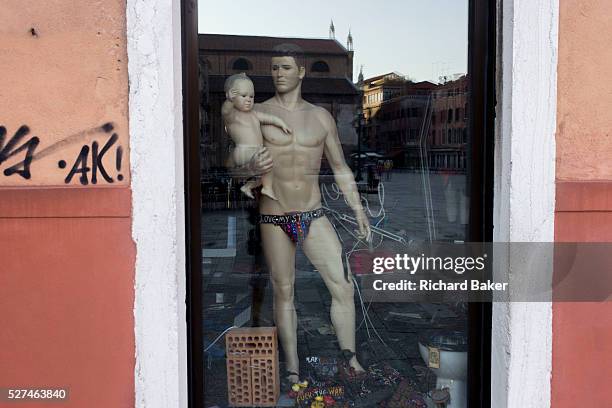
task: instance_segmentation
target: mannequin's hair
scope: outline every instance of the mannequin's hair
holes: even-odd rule
[[[279,57],[283,57],[287,56],[289,57],[293,57],[295,61],[298,68],[305,67],[305,61],[304,52],[302,48],[295,44],[289,43],[285,43],[277,45],[273,49],[273,56]]]
[[[251,79],[244,73],[238,73],[240,74],[235,74],[228,77],[225,82],[224,87],[224,92],[228,93],[227,92],[234,88],[236,82],[241,81],[247,81],[252,83]]]

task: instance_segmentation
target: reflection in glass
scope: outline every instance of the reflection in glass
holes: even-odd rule
[[[203,308],[206,364],[204,368],[206,406],[228,406],[233,398],[263,398],[254,392],[267,385],[258,383],[262,369],[251,354],[243,372],[234,368],[228,371],[228,359],[240,357],[230,353],[223,334],[232,327],[279,327],[278,304],[291,305],[290,313],[296,312],[295,328],[299,368],[287,359],[287,350],[279,349],[277,369],[267,381],[281,380],[280,397],[272,406],[323,406],[333,398],[337,405],[373,407],[384,401],[388,407],[423,407],[436,401],[450,407],[466,407],[467,312],[465,303],[380,303],[362,296],[362,276],[372,273],[372,258],[406,253],[424,243],[438,241],[466,241],[469,220],[468,171],[469,150],[468,113],[469,78],[465,72],[450,76],[434,58],[420,63],[437,69],[437,78],[410,77],[391,70],[364,75],[364,69],[383,58],[392,69],[404,49],[377,45],[381,52],[375,59],[362,58],[350,31],[346,42],[335,39],[336,27],[329,27],[330,39],[300,33],[304,21],[296,20],[293,33],[280,28],[274,36],[265,31],[275,27],[275,18],[252,9],[258,25],[250,32],[230,31],[226,34],[211,34],[205,27],[200,36],[201,143],[202,175]],[[228,76],[243,72],[252,80],[256,104],[278,97],[278,84],[273,83],[271,65],[275,47],[289,42],[303,49],[301,95],[305,101],[325,109],[336,127],[344,161],[348,164],[372,231],[371,243],[360,239],[349,193],[337,179],[338,165],[326,148],[321,166],[307,166],[304,177],[318,180],[324,217],[340,247],[342,270],[354,285],[354,324],[356,356],[366,372],[350,371],[352,355],[342,352],[337,331],[347,326],[330,316],[335,285],[321,278],[327,259],[318,255],[329,249],[300,243],[265,253],[266,231],[276,231],[277,224],[262,223],[261,215],[292,199],[279,197],[280,205],[260,195],[254,200],[240,192],[246,178],[230,160],[234,145],[223,123],[222,106],[227,97],[223,86]],[[272,257],[294,256],[295,279],[287,299],[280,301],[271,280]],[[302,136],[300,126],[314,139],[313,117],[301,116],[303,123],[287,114],[296,139]],[[398,41],[393,25],[382,22],[375,27],[381,43]],[[292,390],[293,371],[309,383]],[[235,21],[237,15],[221,10],[216,20]],[[274,165],[296,170],[297,163],[282,163],[280,155]],[[199,9],[213,11],[214,3],[201,1]],[[420,12],[429,17],[427,7],[411,10],[405,5],[407,13]],[[315,391],[328,397],[323,401],[314,400]],[[467,27],[467,17],[451,24]],[[242,372],[239,385],[229,377]],[[268,113],[284,116],[282,111],[272,107]],[[253,349],[266,348],[253,339]],[[269,135],[265,146],[275,149]],[[461,53],[468,52],[464,37]],[[363,63],[357,71],[355,61]]]

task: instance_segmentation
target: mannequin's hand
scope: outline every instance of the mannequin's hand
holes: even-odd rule
[[[270,171],[273,167],[273,162],[270,154],[266,147],[261,147],[251,158],[248,164],[248,168],[251,175],[256,176],[261,175]]]
[[[355,211],[355,215],[359,230],[357,235],[359,239],[365,240],[367,242],[371,242],[371,234],[370,223],[365,213],[363,209]]]
[[[290,134],[292,133],[292,129],[289,127],[285,125],[281,127],[281,128],[285,134]]]

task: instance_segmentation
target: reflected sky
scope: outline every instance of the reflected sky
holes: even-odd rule
[[[229,34],[293,37],[328,38],[330,22],[333,18],[337,40],[345,46],[350,27],[354,41],[355,56],[354,61],[355,79],[361,65],[366,78],[389,72],[396,71],[416,81],[427,80],[439,83],[439,77],[445,75],[451,77],[455,74],[467,72],[468,0],[385,0],[374,2],[339,0],[288,0],[282,1],[261,0],[257,1],[235,0],[228,2],[216,0],[199,0],[199,32]]]

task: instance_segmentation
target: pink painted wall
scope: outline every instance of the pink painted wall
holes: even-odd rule
[[[125,0],[86,1],[80,0],[3,0],[0,9],[0,97],[0,138],[5,133],[3,148],[22,125],[31,131],[14,148],[38,138],[28,179],[17,173],[6,175],[5,171],[26,157],[27,148],[0,163],[0,358],[0,387],[70,387],[70,400],[61,407],[124,408],[134,407],[134,321],[133,316],[135,247],[131,237],[131,195],[129,185],[128,113]],[[114,132],[118,138],[97,164],[97,184],[92,184],[94,163],[92,149],[97,141],[99,154]],[[85,145],[90,150],[79,166],[90,168],[67,183],[65,178]],[[115,166],[120,146],[122,150],[121,168]],[[39,407],[41,403],[20,403],[19,407]],[[100,164],[113,182],[103,179]],[[80,184],[81,174],[87,175],[87,186]]]
[[[570,242],[612,242],[612,112],[612,78],[609,74],[612,63],[612,52],[609,20],[612,15],[612,2],[605,0],[560,0],[557,143],[557,198],[555,222],[555,240]],[[557,408],[572,408],[580,406],[609,406],[611,397],[610,387],[612,352],[612,302],[592,303],[576,303],[560,302],[553,305],[553,348],[552,407]]]
[[[612,60],[611,34],[609,25],[612,14],[612,2],[608,0],[560,0],[559,52],[558,65],[558,93],[557,180],[612,180],[612,78],[611,74]]]
[[[131,204],[129,188],[105,188],[101,189],[38,189],[0,190],[0,257],[2,264],[0,276],[0,319],[3,328],[0,332],[0,383],[2,387],[69,387],[70,401],[55,406],[78,408],[128,408],[134,406],[134,322],[133,318],[135,249],[131,237]],[[18,407],[41,407],[41,403],[19,403]]]

